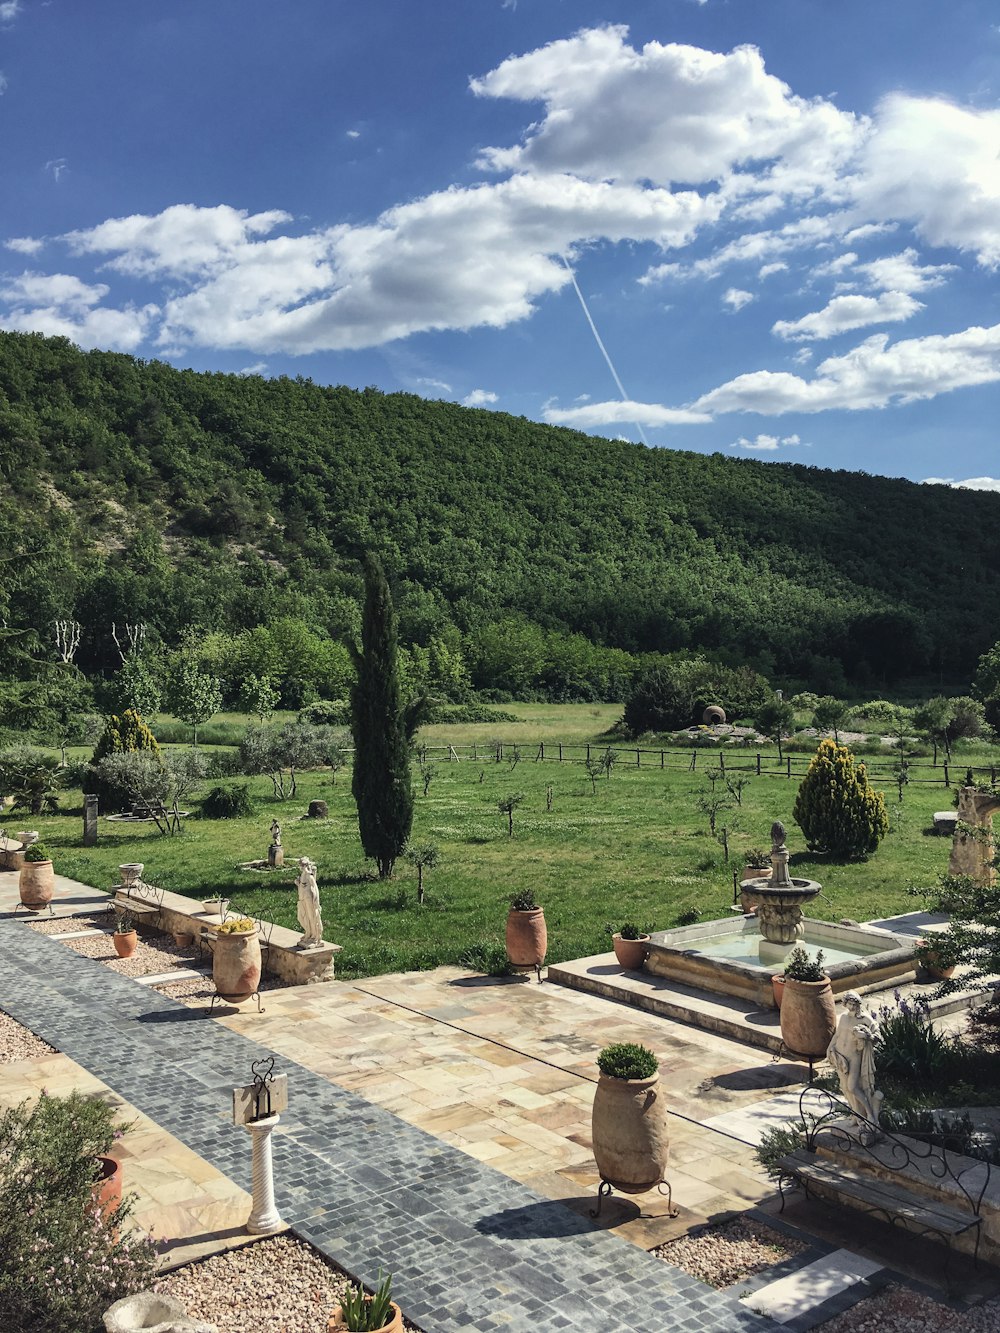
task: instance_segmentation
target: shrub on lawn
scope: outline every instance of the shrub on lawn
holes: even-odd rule
[[[248,784],[235,784],[231,786],[215,786],[206,794],[201,807],[201,817],[211,819],[232,819],[252,816],[256,812],[251,798]]]
[[[883,794],[870,787],[864,764],[856,766],[850,750],[825,739],[820,745],[800,786],[793,809],[793,817],[802,829],[810,848],[825,851],[844,858],[863,857],[875,852],[888,830],[888,818]]]

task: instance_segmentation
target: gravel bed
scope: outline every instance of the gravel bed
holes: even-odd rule
[[[327,1333],[329,1319],[349,1281],[345,1274],[327,1261],[309,1245],[291,1236],[276,1236],[176,1270],[156,1283],[156,1291],[173,1296],[185,1305],[190,1318],[213,1322],[221,1333]]]
[[[652,1253],[713,1287],[723,1288],[768,1269],[805,1250],[807,1246],[754,1219],[739,1217],[717,1227],[709,1227],[655,1248]]]
[[[0,1010],[0,1064],[36,1058],[55,1052],[55,1049],[4,1012]]]
[[[1000,1326],[1000,1300],[992,1300],[967,1311],[956,1311],[927,1296],[891,1283],[875,1295],[822,1325],[822,1333],[995,1333]]]
[[[57,935],[90,928],[104,923],[105,913],[99,922],[92,913],[85,916],[73,917],[47,918],[37,920],[31,919],[28,923],[31,929],[40,934],[49,935]]]
[[[210,975],[204,977],[188,978],[155,984],[154,989],[191,1007],[200,1008],[209,1005],[216,993],[215,988]],[[282,988],[284,983],[280,979],[263,973],[259,986],[260,993]],[[246,1006],[252,1004],[248,999]]]

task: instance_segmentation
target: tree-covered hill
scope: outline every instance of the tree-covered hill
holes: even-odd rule
[[[114,666],[110,624],[142,620],[169,645],[190,625],[232,633],[289,616],[337,638],[352,624],[360,588],[356,554],[365,545],[377,549],[395,584],[403,640],[424,644],[436,635],[460,644],[479,686],[511,689],[519,634],[529,649],[538,626],[571,649],[574,636],[633,653],[699,648],[828,690],[844,677],[867,683],[934,671],[967,679],[1000,632],[1000,496],[844,472],[647,448],[418,397],[316,385],[309,380],[195,373],[35,335],[0,333],[0,532],[4,562],[0,567],[1,665],[8,677],[41,653],[56,617],[73,617],[85,627],[77,662],[88,672]]]

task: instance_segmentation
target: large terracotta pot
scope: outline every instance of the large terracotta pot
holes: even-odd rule
[[[20,902],[32,911],[38,911],[49,905],[52,899],[54,890],[54,875],[53,862],[49,860],[35,862],[24,861],[19,872],[19,890]]]
[[[137,931],[133,929],[129,931],[114,931],[113,936],[113,944],[118,957],[127,958],[133,955],[137,946]]]
[[[510,963],[515,966],[526,967],[539,967],[544,960],[547,949],[547,933],[543,908],[535,908],[527,911],[513,909],[509,911],[506,926],[506,949]]]
[[[645,1079],[627,1080],[600,1075],[595,1094],[592,1116],[592,1138],[594,1155],[601,1178],[625,1193],[642,1193],[654,1187],[662,1181],[668,1163],[669,1143],[666,1100],[659,1088],[659,1073]]]
[[[105,1218],[117,1208],[122,1199],[122,1164],[116,1159],[106,1156],[96,1158],[93,1194],[94,1202],[100,1209]]]
[[[647,951],[650,936],[642,935],[638,940],[623,939],[619,933],[614,933],[612,937],[615,955],[618,962],[621,967],[628,970],[642,970]]]
[[[782,1004],[785,982],[784,974],[776,974],[771,977],[772,985],[772,992],[776,1008],[780,1011]]]
[[[394,1302],[390,1302],[392,1313],[392,1317],[389,1323],[383,1325],[372,1333],[403,1333],[403,1322],[400,1307]],[[338,1333],[348,1327],[344,1321],[342,1307],[337,1305],[329,1321],[328,1326],[329,1333]]]
[[[242,1003],[258,991],[262,965],[259,935],[256,926],[248,931],[216,934],[212,945],[213,955],[213,981],[219,996],[231,1003]]]
[[[782,1039],[789,1051],[800,1056],[819,1058],[825,1055],[836,1028],[836,1016],[830,978],[813,982],[796,980],[786,975],[782,1002],[780,1008],[780,1019]]]

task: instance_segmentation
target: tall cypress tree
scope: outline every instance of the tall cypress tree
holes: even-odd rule
[[[358,678],[352,692],[352,715],[355,749],[352,787],[358,810],[360,838],[366,855],[377,862],[380,879],[390,878],[395,861],[406,844],[411,831],[414,801],[411,784],[409,740],[419,720],[414,706],[403,707],[397,668],[396,618],[387,581],[379,560],[370,554],[363,559],[365,590],[361,652],[354,652]]]

